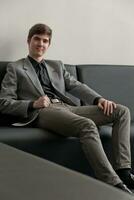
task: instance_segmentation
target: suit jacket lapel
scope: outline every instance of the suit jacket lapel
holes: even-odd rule
[[[56,71],[52,66],[51,68],[51,64],[50,66],[47,62],[44,61],[46,67],[50,80],[53,87],[58,90],[57,86],[55,85],[57,84],[54,84],[56,79],[59,78],[56,76],[58,76]]]
[[[27,75],[33,84],[40,94],[41,96],[44,95],[44,92],[41,85],[37,75],[33,67],[32,66],[32,65],[28,58],[27,57],[24,61],[24,66],[23,67]]]
[[[44,61],[47,69],[50,80],[53,87],[54,87],[57,94],[63,101],[71,105],[75,105],[70,98],[65,95],[65,91],[63,92],[59,91],[58,87],[57,86],[55,81],[57,80],[55,79],[60,79],[58,77],[57,70],[56,72],[55,68],[51,67],[51,65],[50,65]]]

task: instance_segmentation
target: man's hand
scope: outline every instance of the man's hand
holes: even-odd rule
[[[104,99],[104,98],[100,98],[98,102],[98,107],[102,109],[104,113],[105,114],[109,116],[111,113],[112,115],[114,108],[115,110],[117,106],[114,102]]]
[[[33,107],[33,108],[37,108],[36,109],[40,108],[44,108],[49,106],[51,102],[50,101],[50,100],[46,94],[45,96],[39,97],[35,102],[34,100]]]

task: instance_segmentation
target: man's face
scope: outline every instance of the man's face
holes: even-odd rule
[[[41,60],[42,59],[44,54],[47,50],[50,44],[49,37],[49,36],[42,34],[35,34],[35,36],[34,34],[30,40],[28,40],[29,54],[32,57],[38,60]]]

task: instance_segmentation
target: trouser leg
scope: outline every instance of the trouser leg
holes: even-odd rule
[[[130,114],[129,110],[125,107],[120,107],[120,109],[113,115],[116,117],[114,117],[112,133],[113,154],[114,167],[117,171],[117,169],[126,168],[131,168],[131,158],[130,141]]]
[[[112,123],[112,137],[113,157],[113,161],[114,167],[116,170],[122,168],[131,168],[131,162],[130,143],[130,113],[128,108],[124,106],[120,105],[117,105],[117,107],[114,111],[110,116],[104,115],[102,110],[101,110],[96,106],[97,107],[93,106],[76,107],[72,107],[72,111],[77,114],[84,117],[92,119],[97,126],[105,125],[109,123]]]
[[[42,109],[39,115],[37,123],[38,126],[63,135],[68,136],[72,136],[79,137],[81,142],[82,146],[87,158],[95,172],[97,178],[101,180],[110,184],[115,185],[121,182],[121,181],[113,169],[110,163],[107,158],[102,146],[98,130],[93,120],[87,118],[76,114],[67,109],[69,108],[51,106],[48,108]]]

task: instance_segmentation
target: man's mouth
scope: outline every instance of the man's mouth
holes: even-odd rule
[[[35,49],[42,51],[43,49],[44,48],[38,47]]]

